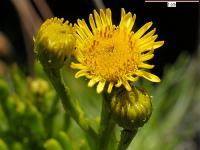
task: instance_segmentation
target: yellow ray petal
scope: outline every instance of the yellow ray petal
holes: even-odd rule
[[[140,60],[141,61],[146,61],[152,59],[154,56],[154,54],[142,54]]]
[[[129,11],[129,13],[125,15],[123,19],[121,19],[119,26],[121,29],[127,29],[129,25],[132,20],[132,15]]]
[[[127,80],[123,80],[123,84],[127,91],[131,91],[131,87]]]
[[[111,93],[114,83],[112,82],[110,82],[107,90],[108,93]]]
[[[147,69],[151,69],[154,68],[154,65],[147,64],[142,62],[142,63],[139,64],[138,67]]]
[[[102,23],[104,27],[107,26],[107,22],[105,14],[103,10],[101,8],[100,11],[100,16]]]
[[[140,46],[140,48],[139,46],[140,51],[144,51],[152,49],[156,49],[160,47],[164,44],[164,41],[159,41],[155,42],[150,42]]]
[[[83,49],[85,45],[85,42],[80,42],[80,40],[82,40],[78,34],[75,34],[76,42],[76,47],[79,49]]]
[[[91,79],[94,77],[90,74],[88,72],[85,76],[86,78]]]
[[[87,67],[80,63],[77,64],[72,62],[70,66],[71,68],[76,69],[86,69]]]
[[[88,83],[88,87],[93,87],[95,84],[101,80],[102,79],[98,76],[99,77],[93,77]]]
[[[93,34],[97,33],[96,32],[96,27],[93,16],[91,13],[89,16],[89,22],[92,29]]]
[[[87,71],[88,70],[82,70],[78,71],[75,75],[75,78],[80,78],[78,77],[86,76],[88,74]]]
[[[144,52],[149,50],[152,49],[153,49],[154,42],[150,42],[146,43],[140,46],[138,46],[138,49],[140,49],[140,52]]]
[[[108,25],[110,25],[111,27],[112,23],[112,14],[110,9],[108,9],[110,8],[106,9],[106,17]]]
[[[126,13],[125,14],[125,9],[123,8],[121,8],[121,19],[123,19],[123,17],[124,17]]]
[[[76,31],[80,37],[84,40],[87,40],[88,38],[84,31],[83,32],[82,28],[80,28],[76,23],[74,26],[76,29]]]
[[[79,62],[83,62],[84,60],[84,56],[81,51],[77,50],[75,50],[73,54],[77,59]]]
[[[78,35],[80,34],[75,34],[75,37],[77,41],[77,44],[84,45],[83,43],[86,42]]]
[[[102,24],[101,19],[99,15],[95,9],[94,11],[95,23],[96,23],[97,29],[101,30],[100,29],[102,28]]]
[[[148,80],[152,82],[160,82],[160,78],[155,75],[148,72],[142,70],[138,70],[136,73],[136,75],[143,77]]]
[[[152,25],[154,23],[151,22],[149,22],[147,23],[140,28],[134,35],[134,37],[135,39],[139,39]]]
[[[152,36],[154,36],[152,35],[156,32],[156,28],[155,28],[146,34],[141,38],[140,39],[140,40],[144,40]]]
[[[130,75],[125,78],[128,80],[134,82],[138,80],[138,77],[134,77]]]
[[[116,87],[120,87],[122,84],[122,80],[120,78],[117,83],[118,84],[115,84]]]
[[[97,89],[96,90],[99,95],[103,90],[106,82],[104,79],[104,81],[100,81],[97,86]]]
[[[121,20],[119,26],[121,29],[125,29],[128,33],[129,32],[131,31],[133,27],[135,22],[136,17],[135,13],[132,17],[132,15],[130,12],[124,16]]]
[[[156,41],[158,42],[154,42],[153,49],[156,49],[160,47],[164,44],[164,41]]]
[[[144,44],[150,43],[155,41],[157,39],[158,35],[153,35],[155,36],[152,36],[148,38],[146,38],[145,40],[141,40],[140,38],[138,45],[141,46]]]
[[[81,27],[84,32],[88,37],[92,37],[93,36],[86,23],[85,24],[85,20],[83,18],[82,20],[78,19],[78,21],[77,21],[79,26]]]
[[[136,19],[136,15],[134,14],[132,18],[131,20],[130,18],[129,24],[127,26],[127,32],[130,32],[132,29],[134,25]]]

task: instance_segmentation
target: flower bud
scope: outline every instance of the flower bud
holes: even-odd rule
[[[30,86],[29,84],[31,92],[36,95],[44,95],[49,89],[49,87],[48,82],[42,79],[37,79],[31,80],[30,78]]]
[[[126,129],[136,129],[143,126],[148,120],[150,118],[152,111],[151,97],[148,94],[145,90],[136,88],[132,88],[132,90],[130,91],[128,91],[123,88],[116,91],[114,93],[111,100],[111,109],[113,116],[113,117],[118,124],[120,126]]]
[[[26,110],[26,104],[22,101],[18,100],[16,103],[16,112],[18,115],[22,115],[25,114]]]
[[[57,140],[52,138],[52,139],[47,140],[44,145],[45,150],[63,150],[62,146],[60,144]]]
[[[51,68],[58,69],[62,67],[65,63],[68,57],[69,58],[70,57],[73,51],[75,46],[75,42],[74,31],[71,25],[72,24],[68,24],[68,21],[64,22],[63,23],[64,19],[52,18],[51,19],[47,19],[41,26],[35,39],[34,40],[34,48],[36,55],[36,56],[40,61],[43,66],[47,68]]]

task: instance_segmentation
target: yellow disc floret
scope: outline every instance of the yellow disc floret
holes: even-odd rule
[[[88,86],[91,87],[98,83],[97,88],[97,93],[101,93],[107,84],[107,92],[110,94],[114,86],[119,88],[122,84],[128,91],[132,91],[129,82],[135,82],[139,77],[143,77],[153,82],[160,82],[160,79],[156,76],[144,70],[153,68],[154,66],[144,62],[153,58],[154,54],[153,55],[154,49],[161,47],[165,41],[159,41],[155,42],[157,35],[154,34],[156,30],[154,29],[146,34],[145,34],[148,29],[152,26],[152,22],[147,23],[143,26],[135,33],[132,30],[136,19],[136,15],[132,15],[130,12],[126,13],[124,9],[122,9],[121,20],[118,26],[112,25],[112,15],[110,9],[106,9],[105,13],[101,8],[99,14],[94,9],[94,15],[90,14],[89,21],[92,30],[91,32],[84,20],[78,19],[77,24],[75,24],[77,42],[76,43],[76,49],[74,54],[77,59],[79,63],[72,63],[71,67],[76,69],[80,69],[80,71],[76,73],[75,77],[77,78],[83,76],[85,76],[90,79]]]
[[[47,19],[41,26],[35,39],[34,48],[36,55],[40,61],[43,65],[44,66],[48,68],[58,68],[62,67],[68,57],[70,57],[75,46],[75,42],[74,31],[71,25],[68,24],[68,21],[64,22],[64,19],[52,18],[51,19]]]

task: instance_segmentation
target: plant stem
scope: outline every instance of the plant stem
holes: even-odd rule
[[[78,102],[74,100],[71,98],[69,90],[64,84],[61,77],[60,70],[52,69],[48,69],[44,68],[45,71],[50,80],[59,96],[60,96],[63,106],[66,112],[68,112],[70,115],[85,132],[88,139],[88,142],[92,149],[95,147],[96,147],[97,135],[96,133],[85,118],[84,112],[82,110]]]
[[[131,130],[127,129],[124,129],[121,131],[121,135],[119,144],[117,150],[126,150],[131,142],[135,136],[137,132],[137,129]]]
[[[102,102],[102,106],[101,119],[99,131],[99,144],[97,149],[102,150],[106,150],[108,149],[108,145],[112,134],[113,134],[115,124],[113,120],[111,118],[111,111],[109,105],[109,100],[107,96],[105,94]]]

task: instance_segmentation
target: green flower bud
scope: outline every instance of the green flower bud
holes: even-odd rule
[[[37,57],[40,61],[43,66],[47,68],[51,68],[58,69],[62,67],[65,63],[68,57],[70,57],[74,49],[75,43],[74,31],[71,25],[72,24],[68,24],[68,21],[64,22],[63,23],[64,19],[52,18],[51,19],[47,19],[41,26],[35,39],[34,40],[34,49]]]
[[[54,139],[50,139],[47,141],[46,142],[44,145],[45,150],[63,150],[63,149],[58,141]]]
[[[5,106],[8,111],[11,115],[13,112],[16,116],[19,115],[23,115],[26,111],[26,105],[21,99],[20,100],[18,96],[14,95],[10,95],[6,101],[6,105]]]
[[[119,125],[120,126],[126,129],[136,129],[143,126],[148,120],[150,118],[152,111],[152,109],[151,98],[145,90],[136,88],[132,88],[131,92],[121,88],[121,89],[118,90],[114,92],[114,93],[111,100],[111,109],[113,116],[113,117],[115,120]]]
[[[19,100],[17,101],[16,102],[16,112],[21,115],[23,115],[25,113],[26,109],[26,104],[23,102]]]
[[[36,79],[34,80],[30,80],[30,84],[29,84],[31,92],[34,94],[39,95],[43,95],[49,90],[49,86],[48,82],[42,79]]]

